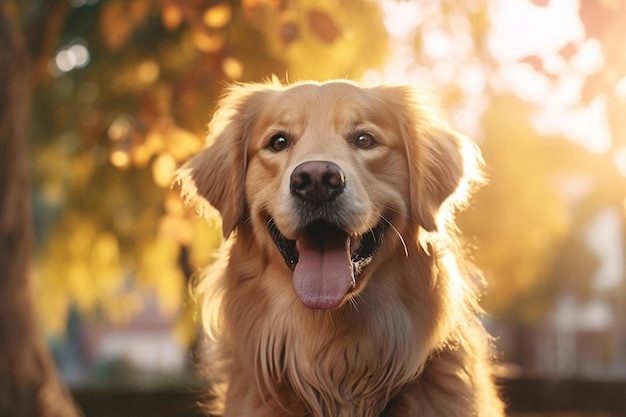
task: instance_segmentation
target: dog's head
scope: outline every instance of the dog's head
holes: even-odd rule
[[[221,213],[224,238],[242,227],[252,227],[261,250],[277,258],[279,253],[292,272],[294,289],[303,303],[310,308],[332,308],[342,304],[348,295],[364,285],[362,277],[382,245],[401,237],[415,239],[420,228],[431,233],[442,227],[454,208],[466,200],[470,184],[478,178],[476,167],[479,155],[466,139],[454,132],[431,107],[423,104],[409,88],[388,86],[361,88],[350,82],[334,81],[325,83],[303,83],[290,86],[258,84],[233,86],[223,98],[210,126],[208,146],[180,169],[177,179],[187,200],[201,208],[209,203]]]

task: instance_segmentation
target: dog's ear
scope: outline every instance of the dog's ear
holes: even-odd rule
[[[426,231],[431,231],[437,230],[437,220],[440,209],[444,203],[456,190],[463,175],[463,162],[458,140],[456,135],[450,131],[436,129],[432,131],[421,131],[417,141],[417,151],[411,154],[409,163],[411,187],[410,191],[412,215]]]
[[[401,127],[409,167],[411,215],[413,220],[427,231],[436,231],[438,227],[451,219],[456,209],[466,204],[472,192],[483,180],[481,168],[482,160],[477,146],[464,136],[450,128],[433,105],[426,103],[410,90],[403,90],[404,94]]]
[[[201,215],[208,217],[212,206],[221,214],[223,235],[226,239],[242,223],[245,213],[244,183],[247,160],[246,155],[250,132],[256,116],[260,107],[258,98],[263,92],[261,85],[235,85],[230,88],[220,101],[216,112],[210,123],[205,148],[182,166],[177,172],[174,183],[180,186],[185,203],[195,207]]]

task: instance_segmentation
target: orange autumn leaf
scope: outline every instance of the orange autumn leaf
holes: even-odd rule
[[[170,31],[173,31],[179,28],[182,22],[183,18],[183,14],[179,5],[175,3],[171,2],[166,2],[163,6],[161,10],[161,19],[165,28]]]
[[[130,2],[125,2],[119,1],[111,1],[103,4],[98,23],[99,27],[104,43],[108,49],[114,50],[118,50],[124,46],[131,36],[138,25],[145,20],[149,13],[151,6],[150,2],[143,0],[134,0]]]
[[[524,63],[528,64],[536,71],[542,72],[544,69],[543,61],[542,61],[541,57],[540,57],[536,55],[529,55],[519,60],[520,63]]]
[[[330,16],[326,12],[318,10],[310,10],[308,14],[309,24],[314,34],[324,42],[328,44],[332,43],[341,35],[341,31]]]

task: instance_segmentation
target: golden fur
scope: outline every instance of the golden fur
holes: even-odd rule
[[[228,416],[307,416],[322,417],[417,416],[503,416],[503,406],[494,388],[488,336],[477,317],[475,272],[462,261],[453,220],[453,210],[465,204],[473,188],[481,182],[479,152],[467,139],[452,130],[434,109],[407,87],[384,86],[365,89],[345,80],[284,86],[277,83],[236,85],[227,92],[210,126],[207,147],[183,166],[176,177],[186,201],[207,215],[212,205],[221,215],[226,242],[221,256],[199,283],[198,291],[203,298],[202,321],[209,339],[209,355],[202,367],[208,369],[216,390],[211,412]],[[349,236],[366,235],[381,221],[385,231],[382,243],[339,306],[325,309],[307,308],[294,292],[292,274],[268,232],[270,218],[285,239],[297,239],[303,227],[297,202],[289,188],[290,176],[297,164],[313,160],[331,161],[344,171],[345,186],[336,215]],[[355,132],[367,132],[377,141],[374,147],[355,145]],[[269,149],[276,132],[289,137],[289,148]]]

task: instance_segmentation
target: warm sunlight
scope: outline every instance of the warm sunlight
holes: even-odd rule
[[[369,84],[384,82],[413,84],[436,93],[452,82],[460,82],[468,101],[466,106],[456,110],[461,125],[473,133],[476,127],[470,120],[480,117],[483,101],[481,96],[487,87],[496,91],[508,90],[537,105],[532,124],[540,132],[546,134],[562,134],[593,152],[608,152],[612,143],[606,115],[606,99],[599,97],[585,105],[579,105],[585,78],[602,66],[604,61],[603,53],[597,39],[584,40],[584,31],[578,13],[578,2],[566,0],[551,1],[543,8],[524,0],[496,0],[489,3],[490,30],[487,35],[488,49],[498,65],[495,72],[475,62],[473,43],[468,33],[469,23],[461,14],[449,16],[448,31],[439,30],[443,17],[437,7],[422,7],[416,3],[383,0],[381,4],[385,15],[385,25],[392,37],[392,54],[383,70],[367,72],[362,79]],[[412,48],[416,31],[420,29],[425,57],[417,58]],[[540,57],[546,73],[538,71],[535,63]],[[567,51],[573,44],[578,44],[574,52]]]
[[[494,336],[510,384],[533,382],[526,386],[511,386],[511,416],[529,417],[520,409],[539,399],[569,398],[567,410],[585,409],[570,401],[589,400],[600,416],[625,415],[625,408],[597,409],[614,390],[626,388],[626,357],[624,350],[626,294],[626,0],[193,0],[6,0],[0,3],[0,51],[11,51],[0,70],[0,117],[13,120],[3,132],[17,144],[0,152],[2,173],[15,184],[0,189],[0,202],[16,201],[32,210],[32,217],[22,214],[23,236],[34,235],[31,256],[12,256],[13,241],[0,246],[0,262],[19,262],[24,271],[35,270],[33,311],[24,302],[0,319],[24,312],[38,318],[61,374],[73,388],[106,384],[184,384],[192,366],[181,362],[200,346],[198,294],[190,294],[205,268],[215,261],[223,236],[218,214],[230,215],[234,239],[266,230],[253,225],[254,216],[269,216],[270,195],[253,210],[251,193],[260,188],[291,190],[292,184],[265,187],[264,181],[290,176],[250,174],[250,167],[271,166],[254,158],[259,147],[270,151],[274,140],[301,130],[274,132],[256,140],[264,122],[251,121],[260,109],[268,120],[296,109],[287,99],[261,105],[262,93],[234,86],[231,105],[222,99],[233,84],[274,82],[286,85],[305,80],[352,79],[368,86],[380,84],[408,85],[423,93],[423,100],[439,106],[450,124],[419,122],[414,113],[393,110],[406,143],[394,150],[412,151],[408,136],[417,141],[419,150],[451,140],[435,157],[374,160],[391,141],[387,136],[360,178],[385,179],[387,167],[397,167],[403,178],[418,176],[420,181],[408,181],[409,207],[401,210],[379,203],[392,213],[412,213],[398,222],[406,257],[414,254],[411,239],[424,242],[446,233],[421,224],[430,193],[442,198],[461,184],[458,156],[445,163],[463,136],[473,140],[482,154],[486,184],[476,192],[467,208],[456,213],[460,243],[470,256],[470,262],[441,263],[459,279],[451,281],[450,296],[464,298],[465,278],[488,284],[479,290],[484,323]],[[184,164],[216,140],[214,131],[234,144],[207,163]],[[213,214],[209,222],[185,204],[171,178],[186,179],[185,189]],[[596,396],[572,395],[563,382],[613,382],[609,390],[595,389]],[[302,244],[311,260],[318,256],[314,246],[339,248],[311,232]],[[2,287],[13,268],[0,267],[0,307],[19,292]],[[356,141],[390,134],[392,125],[354,134]],[[372,231],[372,242],[351,237],[348,242],[359,246],[351,255],[383,241]],[[8,322],[10,338],[0,338],[0,359],[8,342],[24,346]],[[242,161],[236,173],[212,177],[224,159],[233,168]],[[257,264],[233,269],[253,272],[271,264],[264,258]],[[0,365],[0,415],[7,380]],[[0,224],[12,225],[17,216],[5,216],[0,203]],[[410,232],[426,230],[430,233],[406,237],[403,225],[410,224]],[[218,109],[222,122],[218,130],[209,121]],[[374,126],[378,107],[363,113]],[[514,396],[528,394],[529,387],[535,390],[529,403]],[[412,165],[421,159],[432,165],[426,170]],[[389,104],[402,95],[389,88]],[[531,415],[543,417],[548,409],[539,407]],[[195,183],[211,177],[221,180],[201,185]],[[30,182],[24,178],[26,160],[30,169]],[[409,174],[401,171],[406,160],[411,166]],[[235,123],[237,114],[251,119]],[[247,186],[248,175],[259,181]],[[401,158],[396,151],[385,158]]]
[[[608,152],[611,147],[611,134],[608,127],[605,100],[599,98],[584,106],[576,106],[580,101],[584,79],[602,66],[604,59],[598,40],[584,40],[584,29],[579,18],[577,2],[566,0],[551,1],[546,7],[539,8],[526,1],[510,1],[498,0],[491,6],[492,28],[489,40],[491,52],[501,64],[501,74],[508,87],[524,98],[540,106],[532,119],[538,131],[547,134],[563,134],[593,152]],[[541,57],[546,73],[537,72],[528,61],[529,57]],[[556,83],[552,84],[549,76],[557,77]],[[578,43],[578,50],[572,48]],[[570,53],[567,48],[573,49]]]
[[[445,12],[433,4],[422,6],[417,3],[381,0],[386,27],[391,36],[391,54],[383,69],[366,72],[362,78],[368,85],[383,82],[411,84],[436,95],[451,113],[454,124],[484,146],[491,185],[478,198],[501,201],[507,212],[492,216],[491,223],[501,230],[493,242],[481,234],[480,217],[470,215],[464,229],[480,238],[477,261],[485,270],[490,283],[485,303],[489,311],[501,314],[523,294],[532,294],[547,277],[538,271],[556,267],[556,279],[578,282],[564,287],[591,288],[588,301],[561,295],[545,314],[554,326],[557,338],[570,338],[582,329],[598,332],[608,331],[614,318],[610,305],[604,295],[624,286],[624,263],[623,209],[615,201],[623,201],[624,178],[614,174],[626,176],[626,150],[623,127],[626,84],[624,55],[605,32],[605,26],[620,5],[608,6],[610,13],[591,2],[563,0],[544,1],[506,0],[481,1],[450,5]],[[554,372],[571,367],[578,353],[556,343]],[[537,321],[538,302],[516,308],[527,321]],[[488,23],[472,20],[471,8],[486,5]],[[594,200],[598,211],[581,214],[582,207]],[[527,118],[533,130],[521,127],[521,118]],[[495,137],[499,142],[495,147],[501,154],[488,146]],[[571,257],[578,259],[575,267],[567,267]],[[484,33],[484,38],[472,38],[471,33]],[[541,372],[548,372],[551,364],[543,364]],[[524,224],[521,229],[514,231],[512,224]],[[495,97],[501,97],[500,104],[494,106]]]

